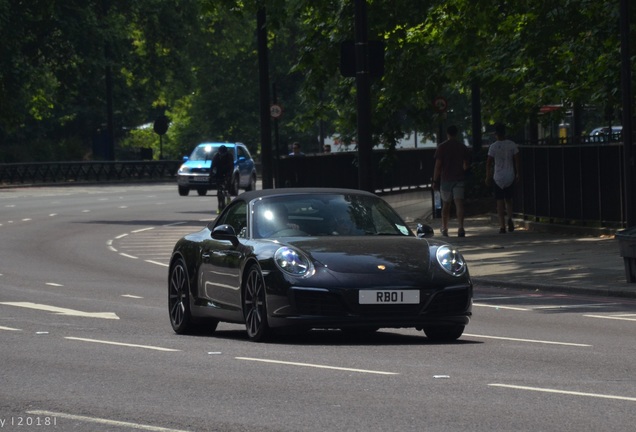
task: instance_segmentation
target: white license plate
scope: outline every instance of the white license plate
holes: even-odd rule
[[[419,290],[359,290],[359,304],[418,304],[420,300],[420,294]]]
[[[206,183],[209,181],[209,177],[207,176],[198,176],[196,177],[192,177],[189,179],[193,182],[200,183]]]

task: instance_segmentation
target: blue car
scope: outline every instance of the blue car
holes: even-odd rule
[[[250,191],[255,189],[257,176],[255,164],[246,146],[241,143],[231,143],[216,142],[199,144],[193,151],[190,156],[184,156],[184,161],[177,173],[178,193],[182,196],[187,196],[192,188],[201,196],[206,195],[208,190],[217,190],[216,179],[210,177],[212,161],[220,146],[225,145],[234,158],[234,170],[230,187],[230,195],[238,195],[239,189]]]

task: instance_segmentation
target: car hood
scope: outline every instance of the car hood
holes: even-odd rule
[[[289,244],[301,249],[319,265],[326,267],[330,271],[338,273],[350,273],[367,274],[379,271],[385,274],[406,273],[418,273],[427,272],[430,267],[430,257],[429,244],[427,240],[414,237],[390,236],[366,236],[364,237],[321,237],[304,240],[289,241]]]
[[[188,168],[210,168],[211,166],[211,160],[189,160],[184,162],[181,166],[183,168],[187,167]]]

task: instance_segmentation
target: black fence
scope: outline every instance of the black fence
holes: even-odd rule
[[[275,169],[275,186],[280,187],[298,186],[358,188],[359,183],[358,174],[358,160],[356,152],[338,152],[294,157],[284,157],[279,160]],[[373,189],[377,192],[387,192],[430,187],[434,164],[434,149],[410,149],[398,150],[392,153],[384,151],[374,151],[372,155],[373,179]]]
[[[579,145],[520,145],[522,179],[513,202],[515,213],[528,221],[614,229],[624,227],[624,176],[622,143],[587,143]],[[303,157],[284,157],[279,161],[277,172],[280,186],[304,186],[345,187],[358,188],[357,154],[353,152],[311,155]],[[385,151],[375,151],[373,167],[375,167],[373,187],[376,192],[381,193],[430,187],[434,163],[434,149],[396,150],[391,158]],[[481,184],[468,186],[474,190],[480,190],[484,174],[483,167],[487,150],[483,149],[480,154],[474,155],[474,174],[469,181]]]
[[[625,227],[623,143],[588,143],[579,145],[521,145],[522,181],[514,201],[514,210],[519,216],[532,221],[616,229]],[[79,162],[0,164],[0,185],[35,185],[48,183],[65,184],[71,183],[113,181],[174,181],[181,161],[128,161],[124,162]],[[275,187],[296,186],[358,188],[357,152],[336,152],[328,154],[307,155],[302,157],[283,157],[274,163]],[[378,194],[429,188],[433,172],[435,148],[403,149],[391,153],[379,150],[373,152],[373,188]],[[478,167],[471,181],[483,183],[483,176]],[[482,164],[486,153],[485,148],[474,159]]]
[[[609,144],[586,144],[575,146],[560,145],[550,146],[536,146],[528,145],[520,146],[522,169],[522,181],[515,200],[515,211],[523,215],[526,219],[544,222],[573,224],[597,227],[618,228],[625,226],[624,216],[624,180],[623,145],[619,143]]]
[[[166,180],[175,179],[176,173],[181,161],[126,161],[122,162],[96,161],[90,162],[59,162],[37,163],[7,164],[0,164],[0,185],[33,185],[54,183],[60,184],[109,181],[135,181]]]

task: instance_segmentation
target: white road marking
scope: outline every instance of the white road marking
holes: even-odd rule
[[[128,233],[123,233],[125,234],[122,234],[114,238],[118,239],[128,236]]]
[[[21,331],[21,329],[12,328],[10,327],[0,326],[0,330],[11,331]]]
[[[128,258],[134,259],[138,259],[138,257],[124,253],[120,253],[120,255]]]
[[[137,233],[146,231],[151,230],[152,230],[156,227],[148,227],[146,228],[140,229],[132,231],[132,233]]]
[[[512,389],[534,391],[539,392],[554,393],[558,394],[580,396],[598,398],[618,400],[629,401],[636,402],[636,397],[628,397],[612,395],[592,393],[570,391],[554,389],[534,387],[520,386],[494,383],[487,385],[494,387],[508,388]]]
[[[42,410],[30,410],[25,412],[30,415],[62,418],[77,421],[84,421],[84,422],[101,424],[116,427],[127,427],[133,429],[161,432],[189,432],[185,430],[172,429],[136,423],[113,420],[95,417],[84,416],[65,413]]]
[[[45,284],[45,285],[59,287],[63,287],[64,285],[56,283],[48,282],[46,283]]]
[[[118,320],[120,318],[115,313],[109,312],[86,312],[46,305],[27,302],[1,302],[0,304],[6,305],[26,308],[51,312],[61,315],[85,317],[90,318],[114,319]]]
[[[134,295],[126,294],[125,294],[120,297],[122,297],[138,299],[142,299],[144,297]]]
[[[151,260],[145,260],[146,262],[162,266],[166,267],[170,266],[168,264],[155,261]]]
[[[483,335],[469,334],[464,333],[464,336],[489,339],[503,340],[519,342],[538,343],[542,344],[557,345],[571,346],[584,347],[590,347],[593,345],[584,344],[572,343],[551,341],[526,339],[506,337],[490,336]]]
[[[491,308],[509,310],[524,311],[528,311],[531,309],[516,307],[506,306],[492,305],[477,303],[473,303],[473,306],[482,307],[487,307]]]
[[[160,347],[154,346],[134,344],[124,343],[109,341],[93,339],[74,337],[65,337],[65,339],[79,341],[112,345],[129,347],[140,348],[162,351],[171,352],[177,352],[181,350]]]
[[[242,357],[234,357],[238,360],[242,360],[260,362],[277,364],[297,366],[306,367],[327,369],[365,373],[387,375],[398,375],[399,373],[392,372],[376,371],[371,370],[359,369],[348,368],[314,364],[282,361],[273,360]]]
[[[636,317],[634,318],[626,318],[629,316],[635,316],[631,314],[623,316],[621,315],[608,316],[598,315],[590,315],[588,314],[583,316],[587,317],[603,319],[611,319],[615,320],[632,321],[636,321]]]
[[[531,309],[538,310],[562,309],[572,309],[584,307],[601,307],[611,305],[615,305],[618,303],[598,303],[596,304],[582,304],[566,305],[562,305],[540,306],[534,307]]]

